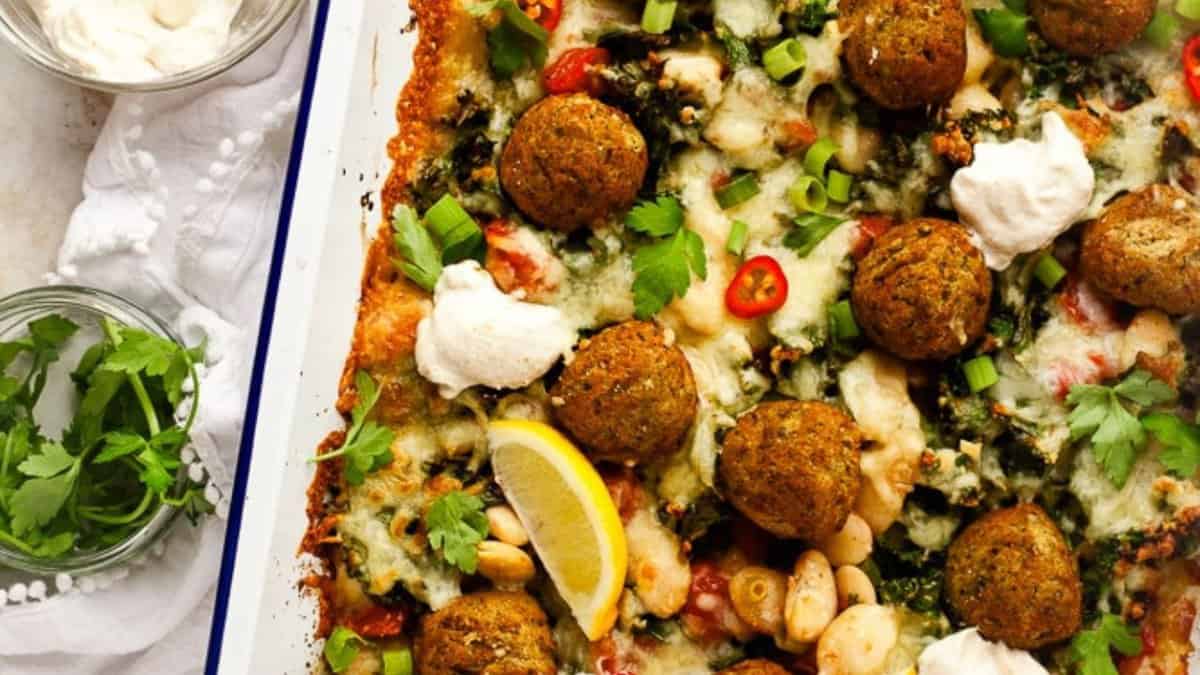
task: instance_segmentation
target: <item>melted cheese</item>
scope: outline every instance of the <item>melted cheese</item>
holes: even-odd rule
[[[780,11],[779,4],[773,0],[713,0],[714,24],[726,26],[738,38],[759,38],[777,36],[782,30],[779,20]]]

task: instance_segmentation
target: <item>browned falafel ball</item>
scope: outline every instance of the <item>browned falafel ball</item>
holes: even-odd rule
[[[630,321],[606,329],[583,343],[550,391],[557,421],[581,443],[593,459],[622,462],[646,462],[669,455],[679,450],[695,418],[699,400],[690,364],[678,346],[668,343],[665,332],[650,322]]]
[[[789,671],[778,664],[772,661],[765,659],[749,659],[721,671],[716,675],[790,675]]]
[[[466,673],[481,675],[554,675],[557,671],[554,642],[546,615],[536,601],[524,592],[490,591],[470,594],[457,598],[445,607],[424,617],[415,644],[415,670],[422,675],[460,675]]]
[[[851,296],[855,315],[872,341],[901,358],[913,360],[946,359],[959,353],[983,334],[988,314],[992,289],[992,280],[982,254],[971,242],[965,230],[954,222],[921,218],[892,228],[879,237],[872,249],[859,263],[854,277]]]
[[[1034,649],[1066,640],[1079,629],[1082,619],[1082,589],[1077,560],[1056,525],[1040,507],[1031,503],[989,513],[969,525],[950,546],[945,571],[947,599],[961,620],[978,627],[983,636],[1019,649]]]
[[[1137,306],[1156,307],[1174,315],[1200,312],[1200,205],[1188,194],[1177,188],[1159,184],[1123,196],[1112,203],[1101,217],[1085,227],[1080,256],[1081,274],[1096,287],[1121,300]]]
[[[1115,51],[1130,43],[1143,33],[1150,22],[1157,6],[1157,0],[1030,0],[1030,12],[1043,36],[1051,45],[1076,56],[1089,57]]]
[[[949,99],[962,82],[967,62],[966,39],[966,17],[961,0],[856,0],[843,11],[839,26],[850,33],[844,46],[847,69],[852,81],[883,108],[901,110],[941,103]]]
[[[820,543],[844,527],[861,486],[860,451],[866,440],[855,422],[844,412],[826,403],[813,401],[774,401],[760,404],[738,419],[736,426],[724,437],[719,469],[726,497],[741,512],[761,527],[778,537]]]
[[[634,203],[648,168],[648,152],[645,139],[625,113],[583,94],[548,96],[521,115],[501,155],[500,176],[504,190],[523,213],[544,226],[563,231],[570,231],[602,222],[610,216],[625,211]]]

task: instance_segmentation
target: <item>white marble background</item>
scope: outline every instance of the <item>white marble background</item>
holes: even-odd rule
[[[0,44],[0,295],[43,283],[42,276],[51,270],[71,213],[82,198],[81,188],[84,165],[108,110],[109,97],[64,83],[26,63],[10,48]]]

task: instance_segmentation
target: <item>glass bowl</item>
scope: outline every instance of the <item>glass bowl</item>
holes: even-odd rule
[[[221,55],[211,62],[150,81],[113,81],[96,76],[59,52],[47,38],[28,0],[0,0],[0,34],[29,62],[64,79],[84,87],[117,93],[148,92],[176,89],[206,80],[222,73],[239,63],[268,41],[307,0],[245,0],[234,19],[229,41]]]
[[[50,286],[21,291],[0,300],[0,342],[25,334],[27,322],[52,314],[62,315],[82,326],[94,325],[103,317],[182,343],[164,321],[129,301],[100,290],[76,286]],[[63,573],[74,575],[91,574],[126,563],[147,552],[167,535],[182,514],[181,510],[165,504],[159,507],[150,520],[126,539],[105,549],[87,552],[74,552],[55,559],[39,558],[0,543],[0,566],[48,576]],[[70,382],[65,374],[75,367],[76,357],[69,355],[72,343],[87,341],[83,329],[68,343],[61,360],[51,368],[49,380]],[[66,418],[54,420],[42,404],[53,401],[50,382],[37,408],[38,422],[59,423],[65,426]],[[58,429],[45,429],[48,436],[58,436]],[[182,470],[176,485],[182,485],[185,479]]]

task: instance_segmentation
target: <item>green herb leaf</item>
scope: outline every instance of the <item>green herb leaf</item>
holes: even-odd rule
[[[797,27],[800,31],[815,35],[822,32],[826,23],[837,17],[837,13],[829,11],[827,0],[809,0],[800,9],[796,16]]]
[[[1029,17],[1007,7],[1003,9],[989,10],[974,10],[974,14],[981,28],[985,40],[1002,56],[1010,58],[1018,58],[1026,55],[1029,51],[1028,36]]]
[[[443,269],[441,256],[429,232],[420,222],[414,210],[406,205],[398,205],[394,211],[392,223],[394,247],[401,258],[393,262],[409,279],[427,291],[432,291]]]
[[[1165,382],[1156,379],[1148,372],[1141,370],[1136,370],[1113,388],[1117,394],[1136,403],[1141,406],[1146,407],[1175,400],[1177,394],[1173,388]]]
[[[129,374],[143,373],[150,376],[160,376],[168,371],[181,349],[175,342],[141,330],[125,327],[120,329],[121,341],[100,365],[101,369]]]
[[[35,528],[46,525],[57,515],[74,489],[78,474],[77,467],[65,473],[49,478],[36,478],[25,481],[11,497],[9,508],[13,533],[19,537],[27,534]]]
[[[67,452],[63,445],[56,443],[43,443],[39,448],[39,454],[30,455],[18,465],[18,469],[23,475],[41,478],[48,478],[56,475],[66,470],[76,463],[76,458]]]
[[[147,447],[147,440],[138,434],[115,431],[105,434],[104,438],[105,444],[104,448],[92,461],[97,464],[107,463],[122,457],[138,453]]]
[[[390,429],[365,420],[377,402],[380,394],[376,384],[365,371],[358,371],[355,376],[358,399],[351,413],[351,424],[346,433],[346,440],[339,449],[315,457],[311,461],[318,462],[344,456],[343,477],[352,485],[363,484],[366,475],[386,466],[393,460],[391,445],[395,439],[395,433]]]
[[[807,257],[823,240],[843,223],[846,219],[820,214],[807,214],[794,220],[795,228],[787,233],[783,241],[784,245],[793,250],[802,258]]]
[[[739,38],[723,23],[718,23],[715,28],[715,36],[721,43],[725,51],[727,65],[730,71],[736,71],[754,64],[754,57],[747,42]]]
[[[326,640],[323,651],[324,656],[331,669],[335,673],[341,673],[350,667],[358,656],[361,646],[366,644],[365,640],[352,630],[342,626],[337,626]]]
[[[425,523],[431,548],[440,551],[446,562],[466,573],[473,574],[477,568],[477,545],[487,536],[488,522],[483,502],[480,498],[461,491],[455,491],[443,495],[432,504],[425,518]]]
[[[1143,417],[1141,421],[1143,428],[1150,432],[1164,447],[1158,458],[1167,470],[1178,477],[1184,478],[1193,477],[1200,468],[1200,427],[1189,424],[1174,415],[1166,413],[1153,413]]]
[[[630,211],[625,220],[626,225],[632,230],[655,237],[665,237],[673,234],[683,226],[684,214],[681,205],[673,196],[658,196],[654,202],[642,201]]]
[[[175,483],[173,471],[179,467],[181,462],[177,459],[148,446],[137,455],[137,460],[144,467],[139,474],[139,480],[155,493],[164,493]]]
[[[674,298],[685,296],[690,286],[693,273],[702,280],[707,278],[706,259],[703,240],[694,231],[680,228],[672,237],[641,248],[634,254],[633,267],[636,276],[633,286],[636,317],[644,319],[653,316]]]
[[[499,9],[503,19],[487,34],[492,68],[500,78],[509,78],[528,63],[538,67],[544,64],[548,53],[546,45],[549,35],[545,28],[526,15],[513,0],[492,0],[472,5],[468,11],[476,17],[484,17]]]
[[[1146,438],[1143,426],[1122,402],[1123,398],[1141,406],[1155,405],[1174,398],[1175,392],[1166,384],[1153,378],[1143,371],[1135,371],[1114,387],[1095,385],[1077,385],[1071,388],[1066,400],[1068,405],[1074,406],[1068,417],[1072,441],[1090,436],[1093,453],[1112,483],[1119,488],[1124,486],[1135,463],[1137,451],[1144,445]]]
[[[79,326],[73,322],[59,315],[49,315],[33,321],[29,323],[28,327],[34,343],[38,349],[56,349],[60,347],[78,331]]]
[[[1117,675],[1117,670],[1113,662],[1111,652],[1115,650],[1127,656],[1134,656],[1142,652],[1142,643],[1138,634],[1118,617],[1110,614],[1104,614],[1095,629],[1079,632],[1071,642],[1071,659],[1080,664],[1079,671],[1080,675]]]

